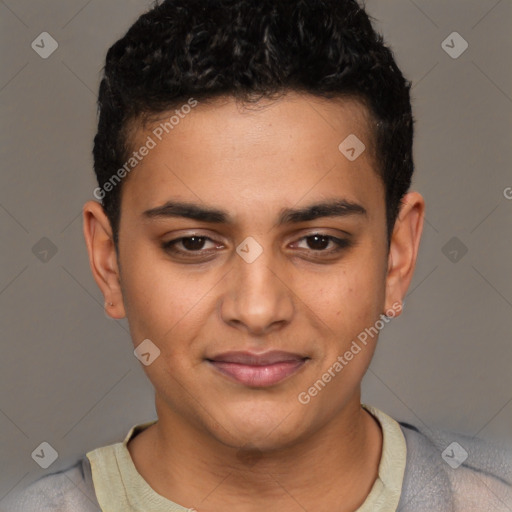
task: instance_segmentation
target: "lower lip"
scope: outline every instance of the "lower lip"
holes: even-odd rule
[[[236,381],[250,387],[266,387],[275,385],[296,372],[305,362],[305,360],[295,360],[259,366],[217,361],[209,361],[220,372],[232,378]]]

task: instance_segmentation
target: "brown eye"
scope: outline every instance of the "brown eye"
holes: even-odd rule
[[[317,250],[324,250],[328,247],[331,240],[330,237],[321,235],[314,235],[306,237],[307,243],[310,249]]]
[[[205,241],[208,239],[205,237],[198,237],[194,236],[192,237],[182,238],[181,241],[182,246],[187,250],[191,251],[195,251],[200,250],[204,247]]]
[[[305,249],[313,252],[324,253],[334,253],[350,246],[351,242],[347,239],[342,239],[332,236],[319,233],[315,234],[309,235],[300,239],[297,246],[302,249]]]
[[[205,246],[208,242],[213,245],[216,243],[208,237],[204,236],[191,236],[189,237],[182,237],[162,243],[162,248],[168,252],[179,253],[191,253],[198,252],[206,248]],[[211,246],[205,249],[212,249]]]

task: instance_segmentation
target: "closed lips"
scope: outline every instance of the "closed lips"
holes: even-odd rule
[[[263,388],[276,385],[295,374],[298,370],[306,364],[307,357],[297,354],[280,351],[269,351],[265,353],[259,353],[235,351],[221,354],[207,360],[209,364],[224,376],[233,382],[252,388]]]
[[[296,362],[308,359],[307,357],[297,354],[280,351],[271,351],[259,354],[248,352],[234,351],[220,354],[208,359],[209,361],[216,362],[234,363],[238,364],[254,366],[265,366],[285,362]]]

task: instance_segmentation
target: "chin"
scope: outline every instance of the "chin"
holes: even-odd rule
[[[303,436],[306,423],[305,418],[298,417],[288,408],[274,405],[274,407],[262,408],[258,411],[254,409],[246,411],[235,411],[231,414],[223,414],[221,426],[216,429],[214,436],[222,443],[238,449],[245,447],[252,448],[265,452],[282,449],[293,444]]]

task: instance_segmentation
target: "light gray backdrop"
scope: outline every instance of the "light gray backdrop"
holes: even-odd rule
[[[0,118],[2,139],[0,165],[0,314],[2,347],[0,361],[0,498],[46,473],[64,468],[90,449],[121,440],[132,425],[154,418],[152,389],[133,353],[126,322],[109,320],[103,313],[103,299],[91,276],[81,229],[81,205],[92,196],[94,185],[91,150],[96,118],[96,92],[106,50],[149,4],[149,0],[0,0],[1,36]],[[510,72],[512,0],[368,0],[367,7],[394,50],[402,69],[413,82],[414,109],[417,123],[415,188],[427,198],[427,219],[415,278],[407,296],[404,314],[382,332],[377,353],[364,383],[364,401],[427,430],[435,426],[512,443],[512,191],[511,156],[512,72]],[[30,456],[42,442],[48,442],[58,453],[58,459],[45,471]]]

